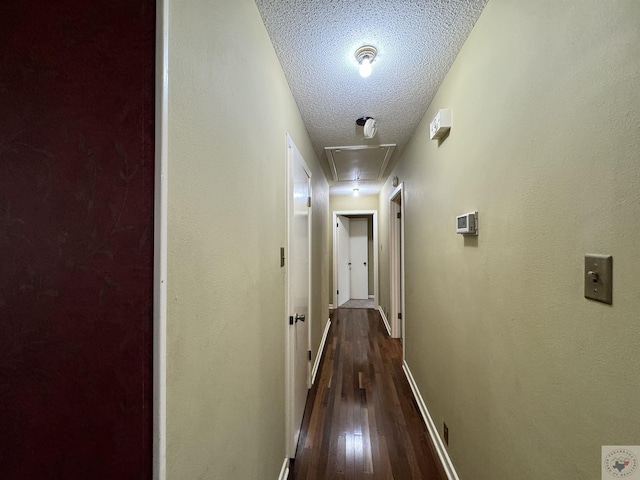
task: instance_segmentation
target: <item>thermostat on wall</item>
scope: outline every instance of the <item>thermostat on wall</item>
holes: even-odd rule
[[[478,235],[478,212],[474,211],[456,217],[456,231],[458,234],[469,235]]]

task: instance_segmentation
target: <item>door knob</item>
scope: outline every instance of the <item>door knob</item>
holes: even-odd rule
[[[300,315],[296,314],[295,317],[295,322],[301,321],[304,322],[305,320],[305,316],[304,314]]]

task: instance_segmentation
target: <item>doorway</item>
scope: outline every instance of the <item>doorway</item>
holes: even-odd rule
[[[405,310],[404,279],[404,217],[403,184],[401,184],[390,194],[390,247],[390,297],[391,333],[394,338],[400,338],[404,344],[404,325],[405,321],[404,314]]]
[[[350,275],[350,299],[357,300],[367,300],[369,297],[369,269],[367,264],[369,259],[369,236],[368,234],[371,218],[361,217],[350,219],[349,240],[349,260],[348,264]]]
[[[373,210],[333,211],[333,306],[338,307],[351,300],[364,300],[373,301],[373,305],[377,306],[378,294],[378,246],[377,211]]]
[[[289,135],[287,135],[287,253],[286,257],[287,313],[286,325],[288,342],[287,347],[287,455],[294,459],[309,387],[310,365],[310,302],[311,280],[310,272],[311,234],[311,172]]]

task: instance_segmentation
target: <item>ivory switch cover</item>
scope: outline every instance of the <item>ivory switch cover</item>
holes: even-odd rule
[[[593,254],[586,254],[584,268],[584,297],[608,304],[612,304],[612,256]]]

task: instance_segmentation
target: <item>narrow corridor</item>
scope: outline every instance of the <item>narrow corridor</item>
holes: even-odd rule
[[[400,340],[389,338],[379,313],[372,309],[340,309],[333,312],[331,330],[328,337],[318,379],[309,394],[297,451],[290,478],[294,480],[329,479],[402,479],[440,480],[427,432],[402,369],[402,348]]]

